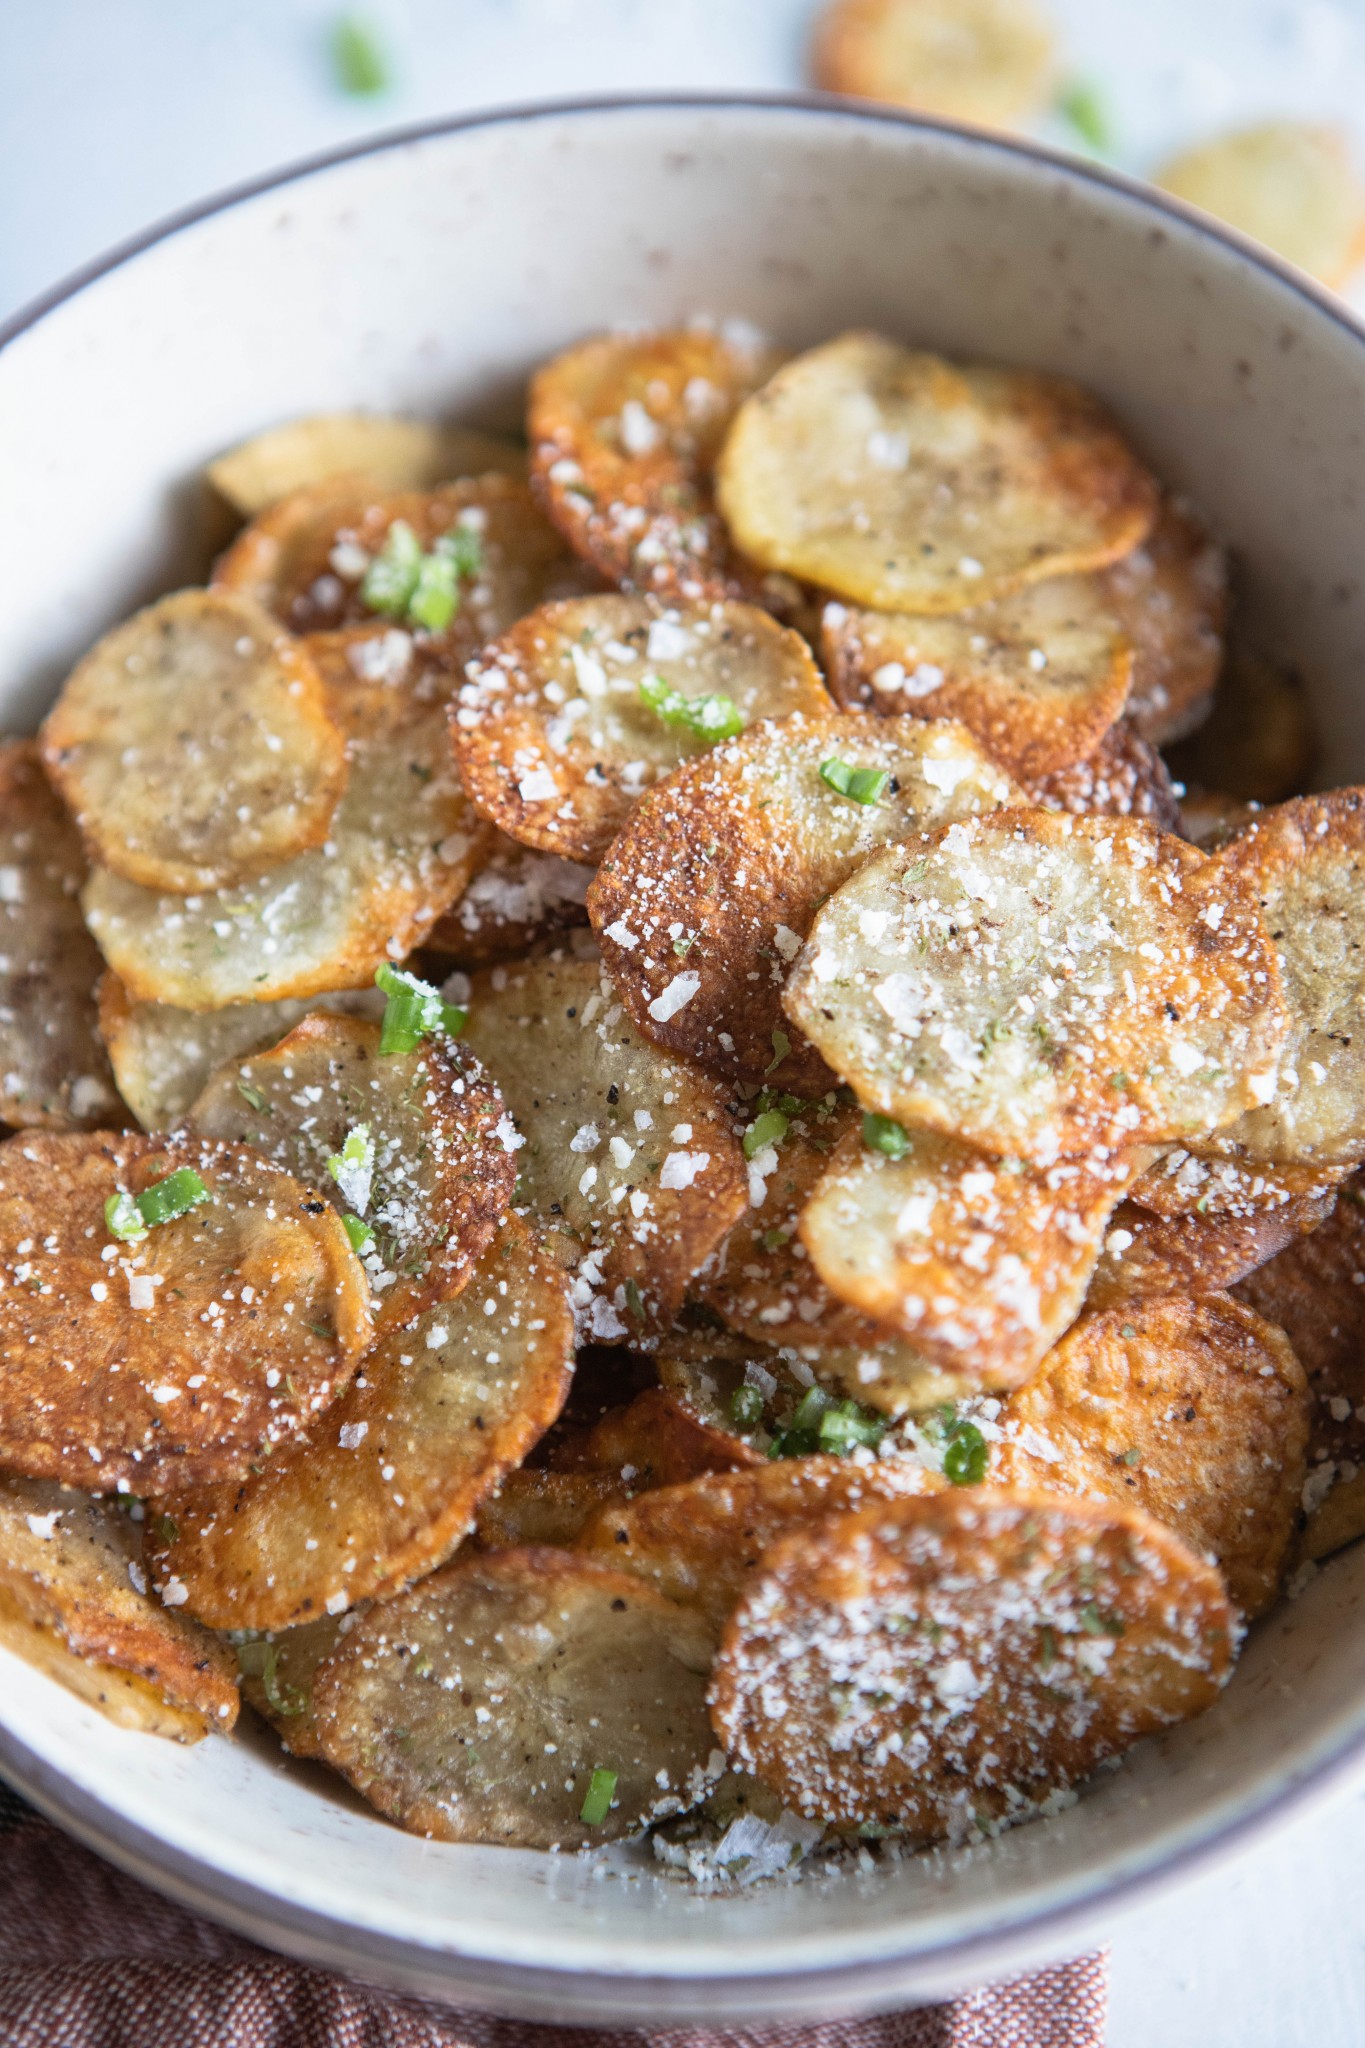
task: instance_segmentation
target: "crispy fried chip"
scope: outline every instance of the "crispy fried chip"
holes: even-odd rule
[[[1304,1372],[1282,1330],[1224,1294],[1195,1298],[1175,1296],[1083,1317],[1048,1357],[1036,1377],[1007,1400],[998,1420],[1004,1439],[992,1448],[991,1482],[1007,1488],[1039,1488],[1134,1504],[1174,1530],[1193,1550],[1218,1562],[1235,1603],[1250,1618],[1264,1612],[1275,1597],[1295,1527],[1305,1470],[1310,1401]]]
[[[350,778],[326,844],[285,863],[252,884],[195,897],[158,894],[100,869],[93,874],[81,898],[87,920],[108,961],[134,998],[200,1010],[302,997],[340,988],[369,986],[379,965],[418,946],[485,860],[492,834],[466,799],[450,758],[446,711],[435,673],[413,674],[409,634],[370,629],[312,637],[308,646],[326,675],[334,714],[349,735]],[[394,640],[405,645],[387,679],[372,658]]]
[[[974,1391],[1018,1386],[1076,1316],[1101,1249],[1108,1219],[1136,1168],[1130,1154],[1064,1160],[1046,1169],[1029,1169],[1016,1160],[1000,1162],[928,1132],[907,1132],[901,1157],[870,1149],[857,1127],[844,1140],[800,1216],[800,1236],[817,1275],[832,1292],[877,1323],[898,1330],[922,1360]],[[918,1404],[889,1361],[880,1376],[861,1375],[859,1398],[893,1412]]]
[[[505,1105],[493,1081],[454,1040],[428,1036],[413,1052],[380,1055],[381,1029],[367,1018],[312,1014],[269,1051],[232,1062],[220,1069],[189,1110],[189,1125],[203,1136],[246,1143],[372,1228],[361,1253],[375,1291],[378,1328],[388,1333],[435,1303],[453,1298],[491,1242],[511,1202],[516,1172]],[[346,1164],[343,1150],[356,1131],[363,1132],[356,1165]]]
[[[563,1473],[600,1472],[610,1475],[622,1490],[633,1493],[681,1483],[709,1472],[724,1471],[757,1462],[757,1453],[725,1432],[714,1428],[695,1417],[685,1405],[661,1387],[648,1388],[628,1404],[608,1411],[592,1428],[558,1445],[548,1459],[552,1469]]]
[[[120,1508],[47,1482],[0,1473],[0,1645],[34,1663],[120,1725],[193,1743],[213,1730],[230,1731],[238,1711],[236,1675],[231,1654],[188,1619],[148,1597],[140,1561],[141,1531]]]
[[[533,475],[550,516],[581,556],[611,582],[669,597],[701,601],[759,595],[763,575],[736,558],[713,498],[711,469],[737,406],[769,376],[781,358],[752,338],[698,327],[685,330],[596,336],[543,364],[532,381],[527,412]]]
[[[171,1492],[239,1476],[263,1449],[291,1437],[341,1390],[371,1336],[365,1276],[337,1217],[299,1182],[240,1147],[187,1138],[31,1132],[0,1146],[0,1462],[35,1477],[60,1479],[94,1491]],[[106,1220],[106,1204],[121,1191],[134,1200],[183,1168],[200,1178],[208,1199],[149,1228],[140,1241],[115,1238]]]
[[[819,1523],[825,1516],[942,1484],[918,1465],[889,1462],[865,1466],[835,1457],[819,1456],[762,1463],[745,1470],[715,1474],[641,1494],[632,1501],[605,1506],[584,1527],[578,1548],[642,1579],[671,1600],[701,1612],[717,1636],[748,1587],[768,1545],[792,1530]]]
[[[42,729],[43,759],[53,782],[70,807],[93,860],[136,884],[186,895],[244,882],[324,842],[348,778],[346,739],[331,717],[323,678],[304,648],[281,634],[273,617],[249,598],[223,591],[187,590],[162,599],[106,634],[72,671]]]
[[[1227,556],[1187,501],[1167,497],[1146,541],[1099,576],[1105,595],[1132,643],[1135,660],[1126,714],[1146,740],[1165,744],[1188,735],[1207,718],[1221,665],[1228,604]]]
[[[1152,1163],[1129,1190],[1129,1200],[1161,1217],[1253,1217],[1298,1200],[1329,1198],[1350,1169],[1343,1166],[1276,1166],[1232,1153],[1228,1156],[1176,1147]]]
[[[589,866],[530,850],[498,832],[490,856],[449,911],[439,919],[426,940],[428,948],[467,968],[523,957],[536,944],[570,928],[587,924],[586,897],[594,870]]]
[[[1318,750],[1310,706],[1302,681],[1294,668],[1234,642],[1207,721],[1170,754],[1173,772],[1189,786],[1221,790],[1243,802],[1275,803],[1302,790],[1310,779]]]
[[[1354,166],[1349,138],[1339,129],[1280,120],[1238,130],[1192,148],[1168,162],[1155,181],[1170,193],[1224,220],[1328,284],[1341,285],[1365,254],[1365,189]]]
[[[187,1611],[218,1628],[279,1629],[340,1611],[360,1600],[393,1595],[445,1562],[473,1526],[478,1505],[519,1462],[560,1410],[569,1384],[574,1330],[562,1278],[517,1218],[510,1218],[456,1301],[442,1301],[402,1329],[390,1328],[366,1356],[357,1378],[320,1421],[241,1483],[182,1499],[163,1513],[154,1504],[148,1526],[148,1567],[156,1587],[183,1586]]]
[[[1055,40],[1051,25],[1029,0],[830,0],[818,17],[812,55],[814,83],[823,90],[903,105],[922,112],[994,127],[1012,127],[1043,107],[1055,68]]]
[[[319,1665],[336,1645],[342,1633],[359,1620],[358,1609],[336,1618],[328,1617],[270,1636],[248,1631],[234,1632],[232,1639],[237,1655],[242,1698],[268,1722],[291,1755],[321,1759],[322,1752],[312,1710],[312,1686]]]
[[[1022,1818],[1142,1737],[1207,1710],[1229,1677],[1238,1637],[1237,1619],[1217,1571],[1142,1511],[1114,1504],[972,1488],[932,1493],[829,1518],[774,1545],[725,1632],[710,1691],[713,1721],[733,1762],[763,1778],[795,1809],[824,1820],[896,1827],[923,1841],[965,1839],[999,1822]]]
[[[1029,786],[1029,800],[1045,808],[1077,815],[1135,817],[1178,836],[1184,835],[1184,817],[1168,771],[1153,743],[1143,737],[1129,719],[1118,719],[1089,756]]]
[[[1208,1293],[1230,1288],[1307,1232],[1314,1231],[1331,1211],[1334,1197],[1330,1190],[1319,1195],[1303,1194],[1242,1211],[1161,1217],[1133,1202],[1122,1203],[1114,1213],[1102,1256],[1093,1274],[1088,1299],[1097,1308],[1169,1293]]]
[[[375,988],[318,995],[312,999],[237,1005],[198,1014],[168,1005],[135,1002],[115,975],[105,972],[98,987],[99,1026],[121,1095],[145,1130],[166,1130],[180,1122],[216,1070],[227,1062],[277,1043],[313,1010],[381,1017],[385,1000]]]
[[[804,639],[752,605],[731,602],[664,607],[652,599],[613,594],[544,605],[481,651],[451,713],[455,759],[469,797],[486,817],[525,844],[581,862],[598,862],[643,791],[714,742],[758,721],[800,712],[815,718],[831,709],[830,701]]]
[[[488,970],[474,978],[466,1039],[495,1075],[524,1141],[516,1155],[521,1194],[563,1263],[577,1269],[573,1290],[581,1328],[587,1336],[614,1342],[676,1312],[688,1281],[742,1211],[748,1195],[744,1162],[720,1089],[706,1077],[639,1038],[622,1014],[597,960],[556,953],[514,968]]]
[[[480,1503],[472,1538],[482,1550],[498,1550],[531,1547],[571,1547],[591,1515],[605,1503],[622,1497],[623,1489],[619,1473],[596,1471],[562,1472],[524,1466],[509,1474],[498,1491]]]
[[[1006,770],[1024,782],[1051,774],[1090,754],[1125,707],[1133,668],[1133,650],[1097,575],[1053,577],[1010,595],[950,616],[919,616],[829,603],[822,614],[822,643],[833,695],[845,707],[959,719]]]
[[[78,835],[47,781],[32,741],[0,741],[0,1119],[16,1127],[86,1125],[117,1119],[118,1106],[109,1065],[97,1031],[95,997],[100,958],[81,918],[78,895],[86,870]]]
[[[854,331],[798,356],[738,410],[717,468],[718,501],[739,546],[764,566],[825,586],[839,598],[888,611],[957,614],[1046,577],[1101,567],[1129,553],[1150,531],[1159,506],[1157,486],[1098,403],[1073,384],[1037,373],[949,363],[941,357],[910,351],[876,334]]]
[[[1275,958],[1252,901],[1219,863],[1135,820],[1078,817],[1032,809],[970,819],[872,859],[819,912],[783,1000],[790,1015],[869,1108],[958,1137],[998,1156],[1020,1156],[1045,1165],[1061,1155],[1207,1133],[1270,1092],[1286,1025]]]
[[[819,904],[876,850],[934,825],[1017,800],[1018,792],[961,725],[844,713],[818,720],[798,716],[758,726],[681,769],[641,801],[607,855],[589,892],[588,908],[612,981],[640,1030],[669,1049],[729,1078],[761,1083],[768,1076],[797,1093],[820,1094],[833,1084],[822,1057],[790,1031],[781,1006],[783,983]],[[868,803],[843,794],[827,778],[842,767],[887,779]]]
[[[319,1667],[312,1700],[324,1754],[374,1806],[417,1834],[530,1848],[577,1847],[635,1832],[651,1819],[695,1805],[719,1767],[703,1702],[711,1642],[704,1622],[633,1578],[563,1551],[532,1549],[470,1556],[368,1614]]]
[[[208,464],[206,479],[234,510],[248,520],[298,490],[341,477],[369,479],[373,487],[387,491],[424,490],[452,478],[476,476],[498,469],[514,476],[525,475],[526,453],[515,441],[469,428],[375,413],[348,412],[304,416],[254,436]]]

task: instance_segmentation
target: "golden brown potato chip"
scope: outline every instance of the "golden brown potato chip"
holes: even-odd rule
[[[833,1084],[823,1059],[791,1031],[780,1005],[784,981],[819,904],[876,850],[926,828],[1018,799],[1018,791],[961,725],[844,713],[818,720],[795,716],[756,727],[679,770],[640,802],[605,858],[589,891],[588,908],[613,983],[639,1029],[661,1045],[725,1076],[818,1096]],[[841,792],[846,774],[864,778],[862,799]]]
[[[1106,603],[1100,576],[1057,576],[952,616],[921,616],[828,603],[822,615],[822,645],[832,693],[845,707],[960,720],[1008,772],[1025,782],[1048,775],[1091,753],[1126,706],[1133,667],[1133,650],[1114,609]]]
[[[519,958],[539,942],[587,922],[586,897],[594,870],[588,866],[524,847],[498,832],[488,858],[454,905],[435,923],[425,945],[466,969]]]
[[[1274,803],[1302,791],[1311,777],[1318,751],[1310,704],[1296,669],[1234,642],[1208,718],[1196,733],[1176,746],[1170,756],[1172,771],[1190,787],[1218,789],[1243,802]]]
[[[1046,577],[1098,568],[1121,558],[1146,537],[1158,513],[1158,489],[1097,402],[1070,382],[1029,372],[953,363],[909,350],[877,334],[853,331],[795,358],[739,408],[716,469],[719,505],[739,546],[762,566],[819,584],[844,600],[886,611],[960,613]]]
[[[188,1611],[216,1628],[279,1629],[340,1612],[362,1599],[389,1597],[445,1562],[474,1524],[477,1506],[522,1459],[562,1407],[572,1366],[573,1328],[562,1278],[518,1219],[512,1218],[479,1262],[458,1301],[441,1301],[403,1329],[390,1328],[366,1356],[357,1377],[318,1423],[243,1481],[149,1509],[148,1566],[154,1585],[184,1587]]]
[[[1339,129],[1280,120],[1248,127],[1200,144],[1169,161],[1156,176],[1158,186],[1220,218],[1328,284],[1341,285],[1365,254],[1365,189],[1354,166],[1349,138]]]
[[[497,1492],[480,1502],[471,1539],[484,1551],[533,1547],[571,1548],[590,1516],[606,1502],[622,1497],[623,1487],[619,1473],[596,1471],[562,1472],[526,1466],[509,1474]]]
[[[0,1462],[30,1476],[63,1480],[94,1492],[170,1492],[238,1476],[267,1448],[293,1435],[340,1392],[371,1336],[365,1276],[339,1220],[307,1187],[240,1147],[196,1139],[30,1132],[0,1146]],[[167,1220],[145,1223],[136,1200],[168,1211]],[[116,1237],[105,1212],[122,1195],[113,1219],[126,1235]]]
[[[944,1491],[829,1517],[773,1546],[725,1632],[710,1691],[713,1721],[733,1762],[763,1778],[793,1809],[824,1820],[895,1827],[922,1841],[960,1841],[1028,1815],[1143,1737],[1207,1710],[1230,1675],[1239,1626],[1218,1571],[1138,1508],[1038,1494],[970,1488]]]
[[[109,1064],[97,1030],[95,988],[100,969],[99,955],[81,917],[78,896],[86,871],[78,836],[43,773],[36,746],[28,740],[0,741],[0,1119],[16,1127],[86,1125],[119,1120],[118,1104]]]
[[[1184,817],[1172,781],[1160,754],[1126,717],[1115,722],[1089,756],[1029,786],[1028,800],[1044,808],[1081,816],[1091,815],[1139,818],[1168,833],[1184,836]]]
[[[433,1304],[453,1298],[488,1247],[507,1212],[515,1184],[514,1135],[499,1090],[475,1060],[448,1036],[430,1035],[412,1052],[381,1054],[381,1026],[365,1018],[311,1014],[274,1048],[221,1067],[188,1112],[189,1127],[204,1137],[247,1144],[371,1228],[360,1251],[375,1294],[378,1328],[390,1332]]]
[[[514,441],[474,429],[369,412],[343,412],[303,416],[255,435],[210,463],[205,473],[211,486],[247,520],[298,490],[341,477],[363,477],[385,491],[426,490],[446,480],[500,470],[515,477],[525,475],[526,452]]]
[[[325,841],[348,777],[346,739],[331,717],[324,680],[305,649],[282,634],[272,616],[250,598],[218,590],[185,590],[158,601],[106,634],[72,671],[42,729],[42,750],[47,772],[71,809],[94,862],[144,887],[186,895],[243,883]]]
[[[1251,1619],[1273,1603],[1296,1524],[1304,1475],[1310,1401],[1304,1372],[1282,1331],[1224,1294],[1194,1298],[1175,1296],[1083,1317],[1045,1360],[1036,1376],[1007,1400],[997,1420],[1004,1437],[992,1450],[990,1483],[1008,1488],[1036,1488],[1134,1504],[1173,1529],[1192,1550],[1217,1561],[1236,1605]]]
[[[230,1060],[274,1045],[313,1010],[381,1017],[385,999],[376,989],[344,991],[276,1003],[246,1003],[208,1012],[193,1012],[163,1004],[134,1002],[116,976],[106,971],[98,987],[99,1026],[120,1093],[145,1130],[167,1130],[180,1122],[216,1070]]]
[[[1106,599],[1132,643],[1135,659],[1126,715],[1145,739],[1165,745],[1194,731],[1208,715],[1223,656],[1223,638],[1228,606],[1227,557],[1188,502],[1167,497],[1147,540],[1098,576]]]
[[[736,408],[775,369],[779,356],[747,334],[696,327],[685,330],[600,335],[574,346],[541,367],[531,382],[528,411],[533,477],[550,516],[581,556],[610,581],[667,598],[707,601],[760,595],[763,573],[738,560],[714,504],[711,470]]]
[[[1029,0],[829,0],[817,19],[812,55],[814,83],[823,90],[905,106],[921,112],[993,127],[1013,127],[1044,106],[1051,86],[1055,63],[1055,37],[1048,21]]]
[[[1332,1209],[1331,1190],[1321,1195],[1298,1195],[1240,1213],[1186,1214],[1168,1218],[1126,1201],[1113,1213],[1103,1252],[1092,1277],[1087,1301],[1096,1309],[1169,1293],[1203,1294],[1230,1288],[1304,1234],[1315,1230]]]
[[[688,1282],[744,1208],[748,1195],[744,1161],[721,1090],[703,1074],[662,1054],[630,1028],[596,959],[555,953],[516,967],[488,969],[473,979],[466,1039],[493,1072],[518,1127],[519,1193],[563,1264],[576,1269],[572,1294],[584,1335],[614,1343],[675,1313]]]
[[[608,1411],[592,1428],[566,1440],[549,1453],[550,1469],[561,1473],[598,1472],[609,1474],[623,1491],[632,1494],[663,1486],[676,1485],[709,1472],[724,1471],[759,1461],[756,1451],[694,1417],[689,1408],[660,1386],[644,1390],[631,1403]]]
[[[524,1848],[577,1847],[617,1838],[698,1802],[721,1767],[703,1705],[710,1644],[704,1622],[629,1576],[559,1550],[529,1549],[465,1558],[364,1617],[319,1667],[312,1691],[323,1753],[374,1806],[412,1831],[445,1840],[483,1841]]]
[[[598,862],[643,791],[709,746],[758,721],[800,712],[815,718],[833,708],[806,642],[756,607],[735,602],[665,606],[649,598],[613,594],[544,605],[480,652],[451,712],[455,757],[465,789],[481,813],[523,843],[580,862]]]
[[[1031,1169],[1014,1159],[1004,1163],[927,1132],[898,1135],[895,1156],[872,1148],[856,1126],[843,1141],[800,1216],[800,1236],[816,1274],[839,1299],[904,1336],[918,1357],[973,1392],[1018,1386],[1080,1311],[1110,1217],[1136,1167],[1130,1154],[1063,1160],[1046,1169]],[[878,1375],[861,1374],[858,1397],[891,1413],[917,1405],[915,1384],[903,1385],[889,1360]]]
[[[1302,1198],[1330,1198],[1349,1171],[1347,1167],[1277,1166],[1246,1157],[1175,1147],[1155,1161],[1128,1190],[1129,1200],[1161,1217],[1252,1217]]]
[[[35,1664],[120,1725],[193,1743],[213,1730],[230,1731],[239,1711],[232,1654],[187,1618],[149,1598],[140,1559],[141,1529],[120,1508],[47,1482],[0,1473],[0,1645]]]
[[[949,1134],[992,1153],[1048,1165],[1059,1156],[1202,1135],[1270,1094],[1286,1027],[1275,957],[1252,900],[1219,863],[1135,820],[1016,810],[959,822],[874,858],[841,887],[817,917],[783,1000],[789,1014],[870,1109]]]
[[[349,735],[351,774],[328,841],[249,884],[193,897],[158,894],[100,869],[93,874],[81,898],[88,922],[108,961],[135,999],[199,1010],[304,997],[341,988],[370,986],[381,963],[404,957],[421,942],[484,862],[492,834],[465,797],[450,757],[446,711],[434,672],[418,673],[405,652],[388,674],[370,659],[394,640],[411,645],[408,634],[369,629],[314,637],[308,644],[327,680],[334,715]]]
[[[860,1464],[840,1457],[816,1456],[761,1463],[746,1470],[708,1475],[683,1484],[645,1492],[629,1502],[608,1504],[587,1523],[579,1540],[579,1550],[643,1579],[666,1598],[702,1613],[717,1637],[748,1588],[768,1546],[791,1530],[819,1524],[828,1516],[943,1484],[917,1464],[894,1462]]]

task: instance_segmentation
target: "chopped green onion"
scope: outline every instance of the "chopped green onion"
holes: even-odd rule
[[[179,1217],[194,1207],[211,1201],[212,1197],[198,1173],[191,1168],[181,1167],[151,1186],[136,1198],[136,1204],[145,1224],[151,1227]]]
[[[752,1159],[767,1146],[779,1144],[789,1130],[789,1118],[778,1109],[770,1109],[763,1112],[752,1121],[745,1131],[742,1142],[744,1157]]]
[[[839,794],[864,806],[872,806],[878,803],[891,780],[888,771],[869,768],[857,768],[835,756],[821,763],[820,771],[821,779]]]
[[[369,1204],[375,1164],[375,1148],[369,1126],[363,1123],[354,1126],[348,1133],[340,1152],[327,1158],[326,1167],[344,1197],[356,1211],[363,1211]]]
[[[376,971],[375,982],[388,998],[381,1027],[380,1055],[385,1056],[412,1052],[424,1036],[438,1030],[457,1037],[467,1022],[467,1011],[445,1002],[435,989],[411,974],[384,964]]]
[[[407,617],[414,623],[434,632],[442,631],[449,625],[459,607],[459,571],[452,553],[438,541],[435,547],[422,557],[416,582],[407,606]]]
[[[864,1143],[869,1149],[879,1152],[893,1160],[903,1159],[911,1151],[911,1142],[903,1126],[894,1119],[876,1112],[866,1112],[863,1118],[862,1131]]]
[[[815,1429],[790,1429],[775,1435],[769,1450],[769,1459],[788,1459],[816,1454],[820,1447],[819,1435]]]
[[[987,1443],[980,1430],[971,1421],[961,1420],[954,1424],[951,1439],[944,1453],[943,1473],[953,1485],[971,1485],[980,1483],[985,1476],[989,1455]]]
[[[817,1385],[809,1388],[803,1396],[792,1417],[791,1426],[797,1430],[818,1430],[827,1410],[833,1405],[831,1396]]]
[[[134,1243],[142,1241],[147,1236],[147,1227],[137,1203],[127,1192],[121,1190],[106,1200],[104,1208],[105,1221],[111,1235],[123,1242]]]
[[[352,1213],[347,1213],[342,1216],[343,1225],[353,1250],[358,1253],[375,1238],[373,1227],[362,1218]]]
[[[243,1079],[238,1079],[235,1085],[237,1090],[253,1109],[260,1114],[270,1114],[266,1098],[260,1090]]]
[[[880,1443],[889,1425],[885,1419],[871,1415],[852,1400],[846,1400],[828,1408],[821,1417],[818,1431],[820,1450],[833,1455],[845,1455],[855,1447],[864,1446],[875,1449]]]
[[[762,1394],[756,1386],[743,1384],[733,1390],[729,1405],[731,1419],[741,1432],[747,1434],[757,1428],[763,1420],[764,1404]]]
[[[685,730],[711,744],[735,736],[746,726],[744,716],[733,700],[721,693],[690,698],[671,688],[658,677],[647,677],[640,683],[640,695],[665,725]]]
[[[370,609],[388,616],[399,617],[405,615],[418,585],[424,559],[420,543],[412,526],[406,520],[396,519],[389,528],[382,549],[370,562],[361,585],[361,599]]]
[[[1058,96],[1057,111],[1087,145],[1098,154],[1111,149],[1113,139],[1112,124],[1103,96],[1096,85],[1083,79],[1074,79],[1066,84]]]
[[[281,1684],[278,1679],[278,1646],[261,1639],[248,1638],[237,1642],[236,1651],[239,1669],[243,1676],[259,1679],[268,1704],[273,1712],[283,1717],[295,1717],[304,1712],[307,1705],[306,1695],[294,1687]]]
[[[594,1769],[588,1790],[580,1811],[580,1819],[586,1826],[598,1826],[604,1821],[610,1808],[618,1780],[618,1773],[601,1767]]]

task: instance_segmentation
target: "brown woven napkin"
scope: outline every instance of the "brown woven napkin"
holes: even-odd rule
[[[1105,1962],[1096,1955],[964,1996],[949,2005],[854,2021],[708,2032],[684,2026],[650,2033],[549,2028],[427,2008],[282,1960],[179,1909],[80,1847],[0,1788],[0,2042],[7,2048],[1102,2048],[1105,2010]]]

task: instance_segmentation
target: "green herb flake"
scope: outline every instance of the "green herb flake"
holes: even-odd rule
[[[1141,1464],[1142,1454],[1138,1447],[1130,1447],[1122,1453],[1121,1462],[1129,1468],[1136,1468]]]
[[[943,1465],[944,1476],[954,1485],[972,1485],[981,1483],[985,1476],[989,1458],[988,1444],[976,1424],[966,1420],[958,1420],[953,1426],[952,1434],[944,1454]]]
[[[907,1132],[899,1122],[878,1112],[866,1112],[863,1117],[862,1130],[864,1144],[870,1149],[876,1151],[893,1160],[904,1159],[911,1150],[911,1143]]]
[[[586,1826],[598,1826],[606,1819],[614,1796],[618,1780],[618,1774],[610,1769],[594,1768],[587,1793],[580,1811],[580,1819]]]
[[[744,1133],[742,1143],[745,1159],[752,1159],[765,1148],[779,1144],[786,1135],[789,1128],[789,1119],[781,1110],[769,1109],[764,1111],[749,1124]]]
[[[374,1240],[374,1228],[362,1218],[349,1212],[342,1216],[343,1226],[353,1250],[359,1253]]]
[[[1120,1638],[1126,1633],[1126,1626],[1122,1619],[1115,1615],[1101,1613],[1094,1602],[1086,1604],[1079,1612],[1079,1619],[1082,1630],[1087,1635]]]
[[[765,1070],[765,1077],[773,1073],[777,1067],[781,1065],[791,1051],[791,1040],[788,1034],[780,1028],[774,1028],[771,1035],[774,1057]]]
[[[237,1091],[257,1114],[271,1114],[266,1098],[262,1092],[252,1084],[244,1079],[239,1078],[235,1084]]]
[[[624,1282],[624,1293],[627,1309],[633,1321],[639,1326],[645,1321],[645,1311],[640,1288],[636,1280],[631,1276]]]
[[[335,23],[331,41],[331,56],[336,80],[342,91],[353,97],[373,97],[386,91],[390,83],[389,66],[381,44],[373,28],[358,15],[347,13]]]
[[[1103,95],[1093,82],[1078,78],[1070,81],[1062,88],[1057,100],[1057,112],[1090,149],[1101,154],[1108,152],[1113,145],[1113,126]]]
[[[126,1191],[121,1190],[106,1200],[104,1207],[105,1221],[111,1235],[122,1242],[139,1243],[147,1237],[147,1227],[137,1203]]]
[[[734,737],[745,729],[744,715],[732,699],[722,694],[711,694],[690,698],[671,688],[658,676],[644,678],[640,685],[640,696],[666,726],[686,731],[710,744]]]
[[[877,805],[892,779],[887,771],[869,768],[858,768],[836,757],[832,757],[821,763],[820,774],[822,780],[837,793],[859,804],[870,807]]]
[[[762,1394],[756,1386],[743,1384],[735,1388],[730,1398],[729,1407],[730,1419],[741,1433],[748,1434],[759,1427],[763,1419],[764,1405]]]
[[[420,543],[412,525],[398,518],[390,525],[380,552],[371,560],[361,585],[360,598],[369,609],[387,616],[402,617],[406,615],[420,578],[424,559]]]
[[[387,998],[381,1029],[380,1056],[409,1054],[429,1032],[441,1031],[450,1036],[458,1036],[467,1022],[467,1011],[445,1002],[436,989],[407,972],[385,964],[376,971],[375,982]]]
[[[889,1427],[887,1420],[870,1413],[853,1400],[846,1400],[828,1408],[820,1418],[818,1433],[820,1450],[831,1455],[846,1455],[857,1447],[877,1448]]]

